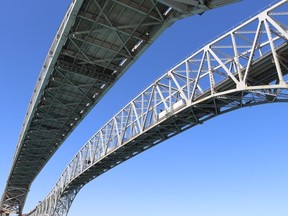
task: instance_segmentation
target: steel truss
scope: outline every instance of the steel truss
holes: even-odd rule
[[[236,27],[215,40],[209,43],[170,70],[141,93],[119,112],[88,141],[67,166],[53,190],[29,215],[33,216],[46,215],[67,215],[69,209],[74,198],[83,186],[98,176],[126,160],[167,139],[185,130],[221,114],[244,107],[273,102],[288,102],[287,86],[288,60],[288,4],[286,0],[282,0],[259,14]]]
[[[210,9],[219,7],[238,0],[193,0],[185,2],[178,0],[79,0],[72,0],[67,12],[52,43],[42,68],[31,99],[23,124],[12,166],[0,205],[1,213],[8,214],[12,213],[21,214],[30,187],[33,181],[45,165],[73,130],[121,76],[137,59],[144,51],[164,30],[176,21],[182,18],[196,14],[200,14]]]

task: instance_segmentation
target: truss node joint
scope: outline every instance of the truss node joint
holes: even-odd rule
[[[237,83],[237,90],[240,91],[246,90],[247,86],[245,82],[243,81],[241,81]]]

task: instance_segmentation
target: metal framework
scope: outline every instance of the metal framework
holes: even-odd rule
[[[56,185],[47,197],[28,215],[33,216],[45,215],[54,216],[61,216],[66,215],[76,195],[83,186],[98,176],[126,160],[167,139],[185,130],[221,114],[244,107],[266,103],[281,102],[288,102],[288,74],[288,0],[282,0],[259,14],[236,27],[215,40],[209,43],[170,70],[134,99],[119,112],[90,139],[76,155],[64,171]]]
[[[47,55],[29,105],[22,128],[8,181],[0,205],[1,213],[14,213],[21,214],[31,184],[47,162],[77,125],[117,80],[157,37],[166,28],[179,19],[196,14],[200,14],[210,9],[234,2],[237,0],[191,0],[187,1],[179,0],[73,0],[58,30]]]

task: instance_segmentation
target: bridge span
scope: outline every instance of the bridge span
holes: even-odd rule
[[[1,213],[21,213],[31,184],[47,162],[61,145],[68,136],[88,113],[128,68],[163,31],[177,20],[196,14],[201,14],[207,10],[219,7],[238,0],[193,0],[189,1],[171,0],[104,0],[72,0],[63,20],[52,43],[42,68],[27,111],[19,139],[5,190],[1,200]]]
[[[62,174],[56,185],[45,199],[32,211],[28,215],[34,216],[43,215],[66,215],[76,195],[84,185],[110,169],[142,152],[190,128],[219,115],[241,108],[265,103],[288,102],[288,76],[288,4],[287,0],[282,0],[211,42],[207,44],[171,69],[136,97],[103,126],[81,149],[72,160]]]

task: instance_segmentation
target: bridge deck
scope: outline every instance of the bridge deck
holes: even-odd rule
[[[227,100],[226,102],[217,101],[217,106],[215,107],[214,97],[203,101],[193,108],[189,107],[176,115],[178,116],[172,115],[156,124],[157,126],[154,125],[138,135],[130,139],[123,143],[123,147],[117,148],[113,151],[107,152],[107,156],[103,157],[96,163],[93,166],[87,165],[87,169],[80,174],[71,181],[63,193],[76,190],[82,187],[83,183],[87,183],[110,169],[132,157],[165,140],[205,121],[220,114],[220,109],[224,108],[227,104]],[[272,55],[271,53],[260,60],[254,63],[253,68],[251,71],[249,79],[254,81],[251,85],[268,84],[277,79],[277,74],[275,71],[275,65],[271,62]],[[230,89],[235,83],[230,79],[226,79],[214,88],[222,92]],[[236,92],[229,94],[230,98],[229,103],[239,102],[241,97],[243,97],[242,92]],[[288,46],[286,43],[285,46],[281,47],[278,52],[282,57],[288,58]],[[197,101],[210,95],[210,89],[197,98]],[[288,72],[288,65],[282,69],[285,76]],[[243,106],[249,106],[249,101],[247,104],[243,104]],[[237,108],[241,108],[239,105]]]
[[[205,46],[181,62],[158,79],[129,103],[110,120],[85,144],[71,161],[50,193],[29,215],[33,216],[42,213],[47,213],[53,215],[66,215],[76,195],[83,186],[98,176],[126,160],[167,139],[205,121],[224,113],[244,107],[266,103],[279,102],[288,102],[288,75],[288,43],[287,15],[288,5],[286,0],[282,0],[259,14],[236,27]]]
[[[122,0],[74,0],[71,4],[57,33],[46,58],[30,102],[18,143],[12,167],[1,203],[2,212],[12,212],[21,213],[28,192],[32,182],[55,152],[73,130],[127,69],[160,34],[164,30],[178,19],[195,14],[202,13],[211,8],[215,8],[234,1],[212,0],[206,6],[205,1],[191,1],[191,6],[175,1],[164,1],[136,0],[132,1]]]

